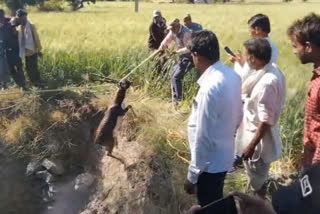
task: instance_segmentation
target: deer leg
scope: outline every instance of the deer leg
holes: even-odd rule
[[[131,105],[129,105],[124,109],[123,110],[125,113],[130,109],[134,116],[137,117],[137,116],[134,111]]]

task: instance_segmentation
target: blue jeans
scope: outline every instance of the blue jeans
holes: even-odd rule
[[[193,66],[193,62],[192,59],[191,54],[187,53],[189,54],[183,54],[179,56],[179,60],[177,64],[175,65],[171,74],[171,85],[172,95],[173,101],[178,102],[182,100],[182,81],[185,75],[188,71],[190,71]]]

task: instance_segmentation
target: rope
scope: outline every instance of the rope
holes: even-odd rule
[[[126,79],[134,72],[145,63],[161,51],[159,50],[156,51],[144,60],[138,65],[133,69],[125,76],[119,81],[122,81]]]
[[[91,86],[87,86],[71,87],[66,87],[58,89],[48,89],[36,90],[30,91],[18,92],[14,92],[0,93],[0,96],[14,95],[17,94],[27,94],[40,93],[57,92],[71,90],[91,89],[96,88],[110,86],[106,84],[102,84],[102,85]]]
[[[24,91],[23,94],[43,93],[53,92],[57,92],[70,90],[85,89],[96,88],[109,86],[105,84],[105,85],[88,86],[82,87],[81,86],[77,87],[66,87],[58,89],[47,89],[28,91]],[[126,75],[119,81],[122,81],[126,79],[134,72],[145,63],[152,58],[161,51],[159,50],[156,51],[144,60],[138,65],[134,68]],[[9,92],[7,93],[0,93],[0,96],[4,96],[11,95],[20,94],[23,92]],[[118,83],[118,81],[110,78],[104,77],[103,76],[104,80],[110,81],[108,82],[110,83],[114,83],[114,84]],[[93,74],[97,76],[102,77],[101,75],[95,74]]]

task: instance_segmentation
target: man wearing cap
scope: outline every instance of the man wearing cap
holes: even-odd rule
[[[23,58],[25,57],[26,71],[32,84],[38,87],[41,87],[41,82],[40,75],[38,67],[38,57],[40,53],[41,49],[41,46],[38,34],[35,25],[34,25],[28,21],[27,17],[27,13],[24,9],[20,9],[16,11],[16,16],[19,20],[20,25],[18,28],[18,34],[20,51],[19,52],[20,57]]]
[[[162,42],[166,35],[166,20],[163,18],[161,13],[160,10],[154,10],[153,13],[153,18],[149,28],[149,33],[148,48],[152,51],[157,50]]]
[[[184,26],[185,26],[193,32],[198,31],[203,29],[201,25],[197,23],[193,22],[192,21],[191,15],[189,14],[187,14],[184,18]]]
[[[191,31],[186,27],[180,24],[179,19],[176,19],[170,23],[168,27],[170,31],[160,45],[159,50],[163,50],[168,47],[169,44],[174,40],[179,50],[173,52],[179,55],[179,59],[178,63],[174,67],[171,76],[172,101],[177,105],[182,99],[182,81],[185,75],[193,66],[191,54],[186,47],[187,43],[191,40]]]
[[[160,10],[154,10],[153,13],[153,18],[149,28],[149,32],[148,47],[151,52],[157,51],[161,43],[165,37],[167,33],[166,26],[166,22],[165,18],[163,18],[161,13]],[[166,61],[166,59],[164,56],[164,54],[159,52],[159,53],[155,58],[155,68],[154,70],[159,74],[163,71],[163,67]]]

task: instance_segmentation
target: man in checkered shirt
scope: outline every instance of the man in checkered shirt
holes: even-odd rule
[[[304,132],[303,140],[304,146],[303,167],[307,168],[319,162],[320,160],[320,16],[313,13],[301,19],[296,21],[289,27],[287,32],[292,44],[295,54],[300,60],[302,64],[313,63],[314,65],[313,75],[311,79],[305,105]]]

